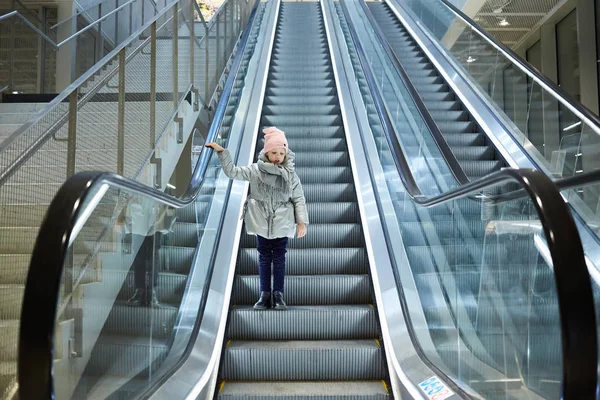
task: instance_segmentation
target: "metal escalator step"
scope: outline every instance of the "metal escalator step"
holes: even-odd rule
[[[429,104],[430,103],[450,101],[454,101],[454,96],[452,93],[448,92],[421,92],[419,93],[422,99]]]
[[[439,110],[429,109],[430,113],[436,122],[440,120],[457,121],[470,121],[470,115],[467,111],[459,110],[458,111],[454,110]]]
[[[449,244],[452,239],[459,244],[464,241],[475,238],[476,242],[480,242],[484,236],[485,222],[480,220],[467,220],[459,222],[455,221],[419,222],[403,222],[401,226],[403,240],[407,246],[425,245],[430,241],[432,237],[437,237],[441,242]]]
[[[312,42],[310,43],[301,43],[306,50],[314,52],[314,54],[309,53],[305,55],[307,55],[309,60],[313,58],[317,59],[321,59],[323,56],[319,53],[327,49],[327,44],[320,42]],[[274,49],[277,52],[275,56],[279,59],[283,56],[289,56],[291,57],[305,60],[305,58],[298,57],[297,53],[290,50],[290,43],[277,43],[276,41]]]
[[[474,122],[470,121],[442,121],[435,121],[441,131],[445,134],[448,133],[472,133],[476,132],[477,126]]]
[[[464,171],[467,176],[472,177],[482,177],[491,173],[499,170],[502,166],[503,162],[499,160],[479,161],[460,160],[460,164]]]
[[[178,313],[178,308],[162,306],[156,307],[141,307],[128,306],[125,301],[117,301],[113,306],[103,328],[105,334],[130,337],[167,339],[172,332],[171,328],[174,324]],[[89,308],[101,307],[101,305],[93,304]]]
[[[247,382],[225,381],[218,394],[218,398],[237,400],[256,400],[273,398],[279,400],[316,400],[345,399],[386,400],[390,398],[387,385],[380,381],[308,381],[304,382],[288,381],[256,382]]]
[[[302,167],[300,168],[296,167],[296,172],[302,183],[349,183],[353,182],[353,177],[351,168],[348,166],[336,167],[323,167],[319,168],[311,167]]]
[[[308,80],[280,80],[272,79],[267,83],[268,88],[290,88],[307,89],[314,88],[331,87],[335,87],[334,79],[330,79],[322,81],[317,81],[312,79]]]
[[[202,224],[191,223],[185,222],[175,222],[172,232],[166,235],[165,240],[168,240],[169,245],[180,247],[190,247],[194,248],[198,246],[199,236],[202,232],[203,228]]]
[[[316,125],[310,126],[300,126],[284,123],[277,126],[285,133],[288,140],[294,141],[297,139],[310,139],[314,142],[315,138],[321,141],[325,139],[335,139],[335,141],[325,141],[324,144],[329,146],[320,151],[326,152],[337,151],[344,151],[346,148],[343,140],[344,136],[344,130],[342,125],[336,126],[320,126]],[[314,149],[309,148],[303,151],[313,151]]]
[[[308,103],[301,105],[297,104],[286,106],[288,105],[280,106],[263,106],[263,113],[269,115],[301,115],[305,114],[314,115],[321,115],[336,114],[340,112],[339,105],[329,105],[317,104],[315,105]]]
[[[356,202],[332,202],[330,203],[308,203],[307,206],[308,214],[312,223],[316,224],[337,223],[360,223],[360,213],[358,205]]]
[[[311,224],[308,226],[309,234],[302,238],[298,239],[293,239],[289,241],[288,248],[323,248],[346,247],[359,247],[364,245],[363,231],[361,225],[357,223],[338,223],[334,224]],[[249,235],[242,236],[240,244],[242,248],[256,248],[256,241]]]
[[[18,319],[14,319],[10,320],[0,320],[0,334],[2,338],[0,341],[0,353],[2,356],[2,361],[9,362],[17,362],[18,358],[19,329],[20,325]],[[375,337],[374,335],[369,337]]]
[[[307,105],[318,105],[323,106],[330,105],[334,107],[338,107],[337,102],[337,97],[333,95],[327,96],[301,96],[303,97],[295,96],[272,96],[266,97],[264,102],[264,106],[288,106],[295,107]]]
[[[210,208],[211,203],[206,201],[196,201],[188,206],[176,210],[176,217],[178,222],[195,223],[197,222],[197,216],[206,216]]]
[[[307,203],[332,202],[340,201],[344,202],[351,201],[356,201],[356,197],[354,185],[349,183],[344,184],[303,184],[303,187]]]
[[[228,344],[224,352],[222,372],[222,380],[301,380],[358,380],[381,379],[385,378],[385,372],[382,349],[375,340],[338,340],[334,341],[233,341]]]
[[[377,319],[374,308],[368,305],[331,305],[329,306],[297,306],[291,307],[285,312],[280,312],[273,310],[262,312],[255,310],[250,306],[238,306],[231,310],[228,328],[227,337],[233,340],[333,340],[370,339],[377,337],[378,332]]]
[[[436,263],[443,263],[442,267],[449,267],[453,268],[458,265],[481,265],[484,261],[488,267],[503,265],[509,265],[506,263],[525,264],[531,263],[528,259],[525,263],[522,257],[528,257],[532,253],[529,238],[513,240],[505,246],[486,246],[484,250],[480,244],[446,245],[407,246],[407,253],[412,265],[419,268],[418,273],[427,272],[431,272],[429,269],[433,264],[432,256]]]
[[[287,71],[283,72],[272,72],[269,77],[273,80],[288,80],[292,82],[300,80],[328,81],[334,78],[333,71],[320,72],[322,71]]]
[[[452,221],[457,213],[463,214],[461,215],[470,219],[481,217],[481,203],[467,198],[463,198],[451,203],[425,209],[420,207],[420,211],[424,211],[424,215],[428,215],[432,218],[442,218],[446,217]],[[394,206],[400,216],[407,214],[417,214],[417,207],[410,202],[407,202],[398,200],[394,202]]]
[[[319,62],[318,65],[314,65],[313,63],[309,64],[278,65],[272,63],[270,71],[274,73],[291,73],[295,72],[304,73],[325,73],[333,71],[331,67],[328,63]]]
[[[13,376],[17,374],[17,362],[7,361],[0,361],[0,376],[5,375],[13,375]]]
[[[309,63],[300,62],[300,61],[293,62],[289,60],[283,60],[276,58],[272,58],[271,65],[278,68],[285,69],[289,67],[291,68],[295,67],[296,68],[320,68],[325,66],[330,67],[328,60],[324,58],[318,60],[314,60]]]
[[[493,147],[489,146],[453,146],[452,151],[458,160],[471,160],[475,161],[488,160],[492,160],[495,156],[495,151]]]
[[[281,87],[277,88],[268,86],[265,91],[265,97],[270,96],[287,96],[327,96],[336,95],[336,89],[334,86],[326,87]]]
[[[309,275],[305,276],[295,275],[288,275],[286,279],[284,296],[289,308],[300,305],[328,305],[369,304],[371,300],[371,283],[368,275]],[[253,305],[257,300],[257,295],[259,291],[259,275],[253,276],[236,276],[233,289],[231,303],[233,305]]]
[[[316,141],[311,137],[314,127],[309,125],[305,128],[307,132],[306,137],[298,138],[288,138],[289,149],[295,152],[305,152],[322,151],[326,152],[331,151],[347,151],[345,139],[341,138],[333,138],[321,139]]]
[[[169,348],[167,344],[164,340],[154,339],[151,337],[142,338],[122,336],[100,336],[92,352],[92,355],[85,373],[101,375],[111,375],[132,376],[138,373],[145,373],[146,377],[148,373],[148,366],[153,365],[154,369],[164,361],[168,353]]]
[[[188,274],[196,249],[188,247],[163,246],[158,250],[159,257],[165,260],[169,260],[165,264],[165,268],[168,268],[168,271],[180,274]]]
[[[295,154],[295,164],[314,167],[331,167],[350,166],[350,161],[347,152],[339,151],[334,151],[330,152],[301,152]]]
[[[23,297],[25,288],[25,285],[19,284],[0,284],[0,320],[20,320]]]
[[[485,136],[480,133],[444,133],[444,136],[448,144],[453,147],[458,146],[456,147],[480,146],[485,144]]]
[[[310,115],[306,114],[298,115],[267,115],[262,116],[261,123],[265,126],[275,126],[279,127],[283,123],[299,126],[313,126],[317,125],[328,126],[340,126],[342,123],[341,115]]]
[[[341,274],[368,274],[368,260],[365,248],[324,248],[322,249],[288,249],[286,256],[286,275],[309,275],[332,274],[336,275]],[[238,267],[237,273],[241,275],[256,275],[258,272],[258,252],[256,249],[246,248],[240,250],[237,263]]]
[[[174,273],[165,272],[159,272],[158,277],[158,297],[160,302],[166,306],[173,305],[177,305],[183,296],[187,279],[187,275]],[[125,301],[132,297],[135,291],[133,271],[130,271],[127,276],[123,286],[118,296],[118,299]],[[164,270],[164,266],[157,266],[160,271]],[[165,260],[165,263],[170,263],[172,260]]]

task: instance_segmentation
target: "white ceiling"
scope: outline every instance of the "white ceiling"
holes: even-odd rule
[[[463,8],[468,15],[476,21],[491,34],[508,46],[513,48],[535,29],[552,14],[566,2],[566,0],[485,0],[477,10],[469,9],[469,3],[480,2],[482,0],[467,0],[467,4]],[[510,25],[500,25],[504,18]]]

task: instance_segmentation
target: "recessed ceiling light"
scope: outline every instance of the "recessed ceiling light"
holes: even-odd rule
[[[476,61],[478,59],[471,57],[473,56],[469,56],[466,61],[468,63],[472,63]]]

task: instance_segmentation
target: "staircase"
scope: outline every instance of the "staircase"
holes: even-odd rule
[[[224,352],[219,377],[221,382],[217,397],[225,399],[280,399],[337,398],[386,399],[392,396],[388,392],[388,376],[373,297],[367,257],[346,143],[319,2],[282,2],[263,107],[262,126],[276,126],[286,132],[290,148],[296,155],[296,170],[303,184],[311,222],[306,238],[290,240],[287,257],[285,299],[288,304],[288,311],[256,311],[252,307],[259,295],[258,259],[255,238],[244,233],[241,239]]]

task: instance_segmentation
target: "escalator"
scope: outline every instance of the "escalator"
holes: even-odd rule
[[[430,297],[421,299],[421,305],[433,342],[448,374],[477,387],[477,393],[490,400],[498,396],[498,384],[490,381],[502,381],[507,385],[501,394],[510,398],[520,398],[533,395],[526,394],[518,381],[524,374],[529,385],[560,375],[561,358],[558,326],[550,322],[557,306],[557,300],[550,289],[554,274],[532,246],[528,235],[517,235],[511,240],[499,239],[495,246],[486,246],[485,238],[490,234],[485,227],[492,221],[508,218],[526,221],[533,217],[528,200],[511,202],[505,207],[487,206],[480,199],[464,198],[425,210],[408,197],[399,180],[389,189],[395,192],[392,200],[416,288],[419,293],[428,293]],[[418,76],[417,83],[423,94],[425,104],[436,107],[432,113],[442,132],[451,131],[444,136],[450,139],[450,146],[469,179],[474,180],[499,170],[499,163],[491,146],[484,146],[484,134],[476,131],[473,121],[460,121],[468,116],[464,111],[451,111],[460,106],[437,75],[430,78]],[[526,342],[518,343],[523,337],[516,339],[515,349],[523,355],[523,345],[527,347],[534,360],[506,359],[506,348],[499,344],[499,333],[503,331],[503,319],[497,305],[485,302],[485,290],[481,289],[492,272],[504,277],[500,291],[505,307],[511,308],[516,316],[514,322],[518,327],[520,318],[526,317],[527,324],[531,325]],[[358,82],[365,100],[374,136],[379,144],[383,167],[388,167],[389,172],[396,170],[365,74],[364,69],[372,67],[374,76],[385,74],[376,62],[362,69],[359,57],[353,47],[347,24],[342,23]],[[408,128],[408,121],[397,117],[395,124],[399,141],[408,154],[418,154],[424,147],[418,136]],[[420,182],[421,186],[443,192],[444,178],[424,177]],[[389,93],[394,87],[385,81],[379,89],[384,100],[398,103]],[[452,321],[461,328],[467,349],[459,344],[460,339],[452,334]],[[503,373],[493,378],[494,371],[477,368],[478,360],[482,360]],[[443,293],[445,297],[459,296],[461,304],[436,298]],[[438,280],[442,282],[442,293],[436,296],[434,289]],[[408,62],[407,66],[419,71],[429,69]],[[524,276],[519,270],[534,271],[533,278]],[[528,294],[535,286],[539,297],[531,298]],[[367,49],[366,54],[370,60],[375,60],[377,56]],[[471,338],[467,337],[470,323],[474,326]],[[338,14],[343,15],[341,4],[337,3]],[[528,368],[519,371],[519,364],[527,364]],[[546,395],[553,396],[554,387]],[[361,31],[361,40],[368,36]],[[448,309],[453,310],[449,319]]]
[[[459,163],[472,182],[460,185],[450,164],[432,143],[432,132],[409,108],[388,110],[392,101],[412,102],[399,80],[395,82],[374,42],[363,52],[360,42],[371,36],[346,9],[345,1],[325,0],[318,2],[270,1],[259,5],[249,40],[238,52],[207,138],[228,148],[236,165],[255,160],[262,146],[261,128],[274,125],[285,131],[306,196],[310,224],[305,238],[289,240],[285,294],[288,311],[251,309],[259,293],[258,262],[255,239],[245,233],[240,218],[247,193],[246,183],[228,180],[217,165],[217,154],[205,149],[198,159],[190,185],[180,199],[118,176],[100,173],[77,174],[64,184],[53,202],[36,242],[23,309],[19,377],[24,398],[55,398],[57,387],[79,379],[56,367],[55,354],[69,354],[73,364],[80,355],[68,333],[80,329],[73,321],[55,320],[57,299],[61,299],[71,248],[84,242],[87,221],[95,220],[98,204],[109,201],[122,210],[137,201],[150,204],[147,211],[161,221],[165,207],[176,208],[176,228],[160,241],[159,289],[160,306],[144,309],[123,304],[131,295],[133,250],[117,234],[113,240],[125,250],[113,263],[103,262],[102,274],[128,274],[127,284],[122,287],[88,368],[94,367],[90,384],[78,398],[271,398],[275,399],[428,398],[443,391],[447,398],[549,398],[588,399],[594,393],[597,359],[595,322],[591,289],[576,228],[558,191],[542,173],[526,170],[497,171],[504,163],[452,96],[442,83],[428,95],[440,108],[438,115],[451,133]],[[489,202],[484,193],[501,193],[513,185],[526,189],[516,200]],[[107,350],[105,343],[126,336],[131,346]],[[115,390],[102,385],[116,381]],[[436,85],[438,78],[422,81]],[[41,384],[27,386],[34,378]]]
[[[384,2],[368,2],[367,4],[378,24],[397,56],[432,117],[444,136],[465,173],[469,178],[474,179],[481,177],[507,166],[488,139],[483,131],[477,124],[457,96],[449,87],[436,69],[414,40],[406,31]]]
[[[286,312],[268,310],[259,314],[252,307],[259,293],[258,256],[255,237],[243,234],[231,302],[231,309],[220,375],[219,398],[252,398],[259,399],[303,393],[307,395],[341,397],[350,390],[362,399],[389,399],[386,366],[380,341],[381,335],[373,300],[367,256],[339,104],[320,7],[317,2],[282,2],[262,113],[261,126],[276,126],[286,132],[290,149],[295,153],[296,171],[303,185],[311,223],[308,227],[309,234],[301,239],[290,240],[286,269],[285,299],[290,306]],[[262,148],[262,141],[258,141],[257,152]]]

